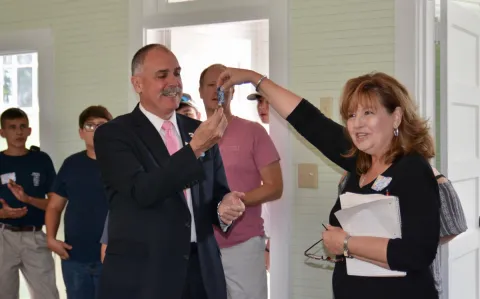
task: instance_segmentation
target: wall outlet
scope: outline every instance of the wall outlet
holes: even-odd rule
[[[317,189],[318,187],[318,165],[316,164],[310,163],[306,163],[304,164],[298,164],[298,188],[306,188]]]

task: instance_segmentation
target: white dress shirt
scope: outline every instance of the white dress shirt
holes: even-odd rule
[[[148,111],[140,104],[139,105],[140,109],[154,126],[159,133],[162,139],[165,144],[165,132],[162,128],[163,122],[167,121],[159,117]],[[191,214],[191,242],[197,242],[196,229],[194,218],[194,213],[193,209],[192,200],[191,189],[185,189],[186,197],[187,204]],[[175,129],[175,135],[177,136],[178,148],[181,149],[183,145],[176,117],[176,113],[173,113],[172,117],[167,120],[171,121]]]

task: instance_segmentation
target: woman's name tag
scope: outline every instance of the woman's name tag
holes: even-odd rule
[[[372,189],[376,191],[380,191],[387,187],[390,183],[392,180],[392,178],[390,177],[386,177],[379,175],[375,181],[372,187]]]

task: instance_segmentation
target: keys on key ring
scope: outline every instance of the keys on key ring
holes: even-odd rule
[[[224,92],[219,86],[217,89],[217,93],[218,105],[219,107],[223,105],[225,101],[225,97]]]

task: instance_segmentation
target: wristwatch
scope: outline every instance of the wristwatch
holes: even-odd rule
[[[351,236],[348,233],[344,240],[343,245],[343,253],[345,257],[349,257],[350,255],[348,247],[348,240],[349,240]]]

